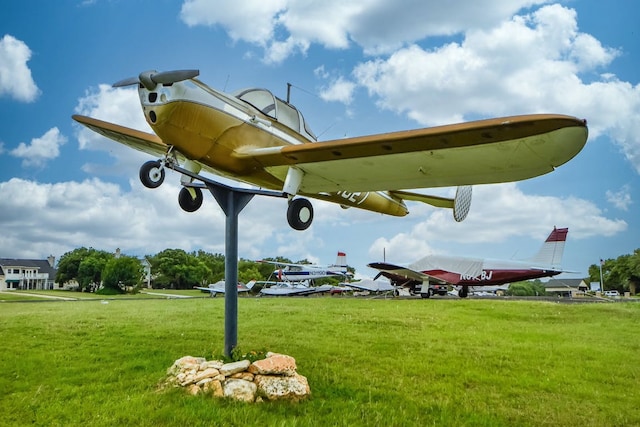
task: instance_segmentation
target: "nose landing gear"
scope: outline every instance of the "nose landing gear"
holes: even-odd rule
[[[148,161],[142,165],[139,172],[139,176],[140,180],[145,187],[150,188],[156,188],[160,186],[163,182],[165,177],[165,171],[161,161]]]

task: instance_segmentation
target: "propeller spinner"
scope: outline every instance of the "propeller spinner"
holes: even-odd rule
[[[136,85],[140,83],[149,90],[153,90],[157,84],[169,84],[178,82],[196,77],[199,75],[199,70],[177,70],[162,72],[158,72],[153,70],[143,72],[137,77],[128,78],[117,82],[113,84],[113,87],[122,87],[132,85]]]

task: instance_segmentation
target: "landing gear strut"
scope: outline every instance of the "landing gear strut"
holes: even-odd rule
[[[305,230],[310,226],[313,219],[313,208],[309,200],[302,198],[292,199],[289,203],[287,211],[287,219],[290,226],[295,229],[300,231]]]

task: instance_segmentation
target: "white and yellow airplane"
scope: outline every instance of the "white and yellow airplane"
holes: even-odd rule
[[[461,221],[467,216],[471,201],[471,185],[518,181],[548,173],[573,158],[586,144],[588,133],[586,121],[565,115],[545,114],[515,116],[413,130],[319,142],[298,110],[265,89],[246,89],[231,95],[211,88],[198,80],[199,70],[179,70],[166,72],[146,71],[137,77],[117,82],[115,87],[137,84],[144,116],[155,133],[150,134],[93,118],[74,115],[76,121],[109,138],[161,159],[142,164],[140,178],[145,187],[154,188],[162,184],[166,167],[182,173],[179,205],[186,211],[193,212],[201,206],[203,198],[201,189],[207,179],[199,172],[204,171],[273,191],[288,199],[287,219],[292,229],[303,230],[309,227],[313,219],[313,205],[303,196],[337,203],[344,208],[355,207],[395,216],[406,216],[409,212],[404,201],[417,201],[444,208],[452,208],[455,220]],[[458,186],[455,198],[451,199],[405,190]]]

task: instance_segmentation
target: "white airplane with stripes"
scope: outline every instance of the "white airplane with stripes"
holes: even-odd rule
[[[351,275],[347,268],[346,252],[338,252],[335,264],[325,266],[310,264],[289,263],[267,260],[262,260],[258,262],[274,264],[278,267],[271,275],[277,277],[278,281],[291,282],[309,282],[317,279],[329,277],[337,277],[346,278]]]

